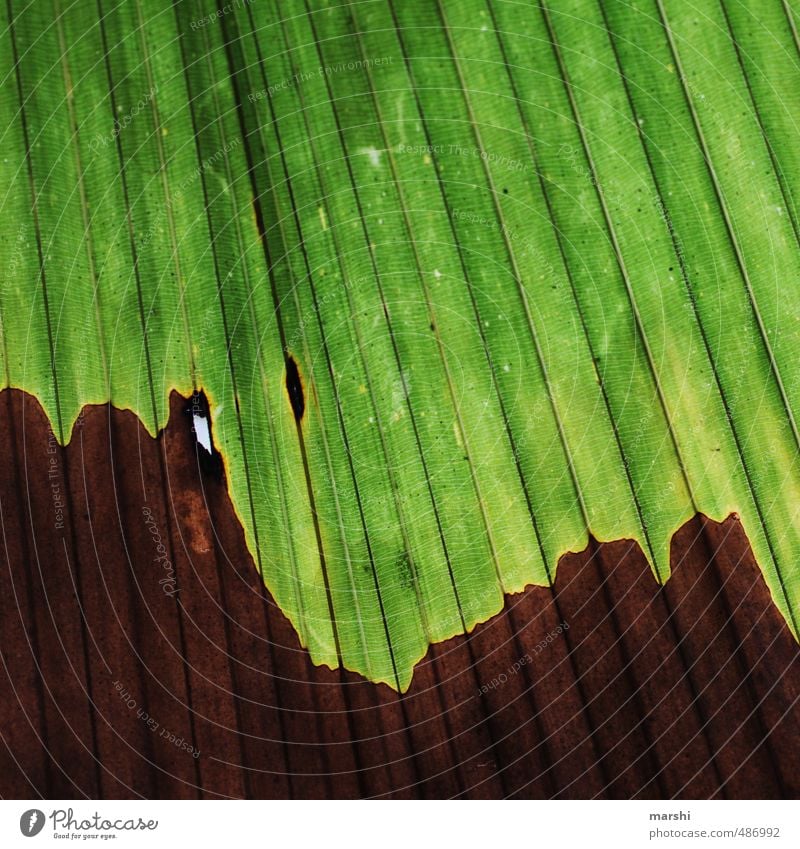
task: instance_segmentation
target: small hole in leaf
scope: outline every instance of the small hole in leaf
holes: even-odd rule
[[[193,425],[197,443],[209,454],[213,453],[208,419],[202,416],[195,414],[193,417]]]
[[[298,366],[293,357],[288,356],[286,360],[286,387],[290,402],[296,421],[301,422],[305,409],[305,402],[303,385]]]
[[[197,457],[201,470],[221,479],[223,467],[221,456],[214,445],[209,401],[203,391],[195,391],[189,400],[185,410],[191,421],[191,430],[194,438]]]
[[[202,448],[211,456],[214,452],[210,427],[210,410],[208,401],[203,391],[195,391],[191,397],[187,411],[191,417],[191,426],[197,445]]]

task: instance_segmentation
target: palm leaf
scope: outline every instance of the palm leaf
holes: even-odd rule
[[[169,392],[205,393],[234,506],[264,580],[316,663],[349,668],[403,690],[430,644],[469,630],[502,609],[505,595],[552,582],[559,556],[596,540],[638,540],[662,583],[669,577],[671,536],[693,515],[740,515],[773,597],[796,636],[800,605],[798,440],[800,321],[798,218],[800,71],[796,12],[791,2],[740,0],[695,5],[673,0],[518,2],[495,0],[343,3],[202,2],[30,3],[10,0],[0,44],[3,123],[0,319],[3,385],[25,389],[41,400],[60,442],[66,442],[83,405],[109,402],[135,412],[154,435],[166,424]]]

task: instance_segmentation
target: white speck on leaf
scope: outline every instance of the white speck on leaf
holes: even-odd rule
[[[383,152],[372,146],[359,149],[359,153],[360,153],[368,156],[371,164],[376,167],[380,166],[381,160],[381,153]]]

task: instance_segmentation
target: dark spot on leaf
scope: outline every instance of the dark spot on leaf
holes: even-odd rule
[[[395,563],[400,584],[403,588],[409,590],[414,588],[414,579],[409,556],[407,552],[401,552]]]
[[[301,422],[305,409],[305,403],[304,392],[299,370],[296,362],[292,356],[288,356],[286,360],[286,387],[292,409],[297,422]]]

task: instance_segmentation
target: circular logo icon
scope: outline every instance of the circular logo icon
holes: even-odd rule
[[[30,837],[38,835],[43,828],[45,823],[45,815],[40,809],[30,809],[22,814],[20,821],[20,829],[23,835]]]

